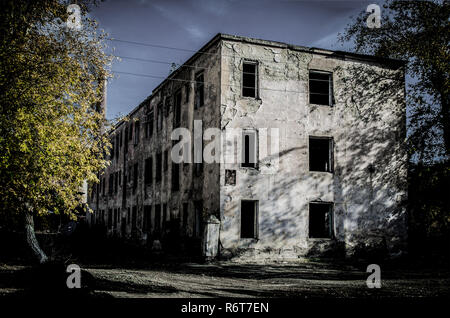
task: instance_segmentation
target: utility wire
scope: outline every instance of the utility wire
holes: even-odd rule
[[[149,47],[166,49],[187,52],[204,54],[211,55],[218,55],[219,53],[220,52],[213,53],[205,51],[200,50],[196,50],[183,48],[167,46],[155,44],[133,41],[124,40],[118,39],[110,38],[106,40],[122,43],[144,46]],[[249,56],[244,56],[237,54],[230,55],[224,54],[222,54],[223,57],[242,58],[248,57]],[[273,59],[259,59],[259,61],[275,62],[274,61]],[[279,64],[286,64],[289,62],[276,62]],[[307,50],[307,48],[304,49]]]
[[[196,83],[196,81],[190,80],[167,78],[163,76],[152,75],[146,74],[141,74],[129,72],[116,71],[112,70],[113,73],[136,76],[154,78],[162,79],[166,79],[169,81],[174,81],[190,83]],[[277,89],[258,87],[260,88],[256,88],[256,89],[265,90],[273,91],[286,92],[302,94],[305,92],[303,92],[292,90],[287,90]],[[255,88],[254,87],[250,87],[233,84],[226,84],[222,83],[221,85],[233,87],[238,87],[255,89]],[[208,82],[201,82],[205,85],[209,85],[214,86],[215,84],[216,83]]]
[[[139,58],[124,56],[120,56],[118,55],[114,57],[116,57],[124,59],[136,60],[137,61],[153,63],[160,64],[165,64],[169,65],[176,64],[179,66],[177,68],[185,67],[197,69],[210,70],[213,68],[209,67],[204,67],[192,65],[183,65],[185,64],[180,65],[176,63],[165,61],[155,60],[151,59]],[[284,74],[284,71],[276,70],[272,71],[276,73],[280,73]],[[240,72],[243,74],[253,74],[255,73],[249,72]]]

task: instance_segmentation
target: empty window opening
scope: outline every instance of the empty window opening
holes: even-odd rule
[[[225,185],[235,185],[236,183],[236,170],[227,170],[229,169],[225,170]]]
[[[110,197],[113,193],[114,177],[114,175],[112,174],[109,175],[108,188],[108,194]]]
[[[112,209],[108,209],[107,224],[108,228],[111,228],[112,226],[112,221],[113,221],[112,217],[113,217],[112,213]]]
[[[137,206],[133,206],[132,211],[132,219],[131,221],[132,231],[136,231],[137,227]]]
[[[309,85],[310,103],[313,104],[326,105],[333,106],[333,92],[332,77],[332,73],[327,72],[315,71],[309,71]]]
[[[157,232],[159,234],[161,227],[161,206],[162,205],[159,204],[155,205],[155,232]]]
[[[189,100],[190,87],[190,83],[186,83],[185,86],[185,102],[186,104]]]
[[[162,207],[163,211],[162,212],[162,225],[163,233],[167,228],[167,205],[165,202]]]
[[[258,201],[252,200],[241,200],[241,238],[258,238]]]
[[[124,171],[123,184],[122,189],[123,193],[122,191],[122,202],[125,203],[127,196],[127,177],[125,173],[125,169]]]
[[[115,151],[116,151],[115,148],[115,144],[113,139],[111,140],[110,141],[111,145],[110,154],[110,159],[112,160],[114,159]]]
[[[133,193],[134,193],[137,187],[138,183],[138,163],[135,163],[133,167]]]
[[[134,145],[137,145],[139,143],[140,135],[140,123],[138,120],[136,123],[135,121],[135,126],[134,141]]]
[[[168,162],[169,164],[168,160],[169,162],[168,155],[168,150],[165,150],[164,153],[164,163],[163,168],[165,173],[168,169]]]
[[[152,172],[153,170],[152,157],[150,157],[145,160],[145,164],[144,179],[145,184],[151,184],[153,179]]]
[[[147,117],[147,120],[145,130],[145,137],[148,138],[152,137],[153,133],[153,126],[154,116],[154,112],[153,108],[151,108]]]
[[[160,131],[162,129],[163,123],[163,104],[161,103],[159,103],[157,109],[157,131]]]
[[[129,133],[128,138],[129,141],[132,141],[133,131],[133,123],[134,122],[130,121],[128,133]]]
[[[247,167],[256,168],[257,166],[257,153],[256,132],[254,131],[244,131],[243,133],[242,152],[242,167]]]
[[[162,175],[162,155],[163,154],[159,153],[157,154],[156,155],[156,182],[161,181]]]
[[[118,212],[117,209],[114,209],[113,216],[113,227],[114,229],[117,228],[117,216]]]
[[[317,202],[311,202],[309,205],[309,238],[333,238],[333,203]]]
[[[180,172],[179,174],[180,168],[180,164],[174,163],[172,163],[172,191],[178,191],[180,187],[180,180],[179,182],[180,176]]]
[[[143,232],[145,233],[149,233],[151,229],[151,205],[146,205],[144,206],[143,225]]]
[[[258,96],[258,87],[257,83],[258,79],[257,70],[257,63],[255,62],[250,62],[248,61],[243,63],[243,74],[242,79],[243,77],[242,86],[242,96],[247,97],[257,98]]]
[[[200,237],[201,231],[202,221],[203,205],[203,201],[199,200],[201,201],[195,201],[194,204],[195,210],[193,228],[193,233],[195,237]]]
[[[115,175],[115,190],[114,192],[117,196],[118,192],[120,177],[120,172],[116,172]]]
[[[120,134],[117,134],[115,140],[116,138],[115,145],[115,155],[118,160],[119,158],[119,152],[121,144],[120,143]]]
[[[325,137],[326,138],[316,137],[309,137],[309,163],[310,171],[333,172],[333,139]]]
[[[173,128],[175,128],[180,127],[181,123],[181,102],[182,98],[181,91],[178,91],[175,96],[174,111],[173,124]]]
[[[183,212],[182,227],[184,230],[186,234],[187,231],[188,214],[188,203],[183,203]]]
[[[195,109],[199,108],[204,105],[204,77],[203,73],[200,73],[196,75],[195,80]]]
[[[128,151],[128,127],[126,127],[124,133],[124,153],[125,155]]]
[[[164,101],[164,116],[167,117],[168,117],[170,110],[170,102],[169,98],[165,98]]]

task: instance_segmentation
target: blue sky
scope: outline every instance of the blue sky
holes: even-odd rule
[[[115,50],[114,55],[181,64],[213,37],[217,32],[278,41],[300,45],[347,51],[349,47],[337,43],[337,36],[351,20],[350,18],[365,10],[369,4],[378,1],[350,1],[328,0],[324,1],[302,0],[132,0],[125,1],[108,0],[99,4],[91,13],[99,21],[99,26],[115,39],[179,48],[187,50],[164,49],[114,41],[107,43]],[[153,78],[122,74],[117,74],[108,82],[107,117],[111,119],[120,115],[125,115],[145,99],[158,84],[169,74],[171,64],[143,62],[124,58],[120,61],[114,61],[113,71],[152,75],[162,78]]]

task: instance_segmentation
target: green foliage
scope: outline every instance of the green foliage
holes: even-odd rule
[[[415,155],[419,161],[433,161],[450,155],[450,98],[449,92],[450,70],[450,52],[449,48],[450,38],[450,5],[448,1],[409,1],[387,0],[381,12],[381,28],[368,28],[366,22],[369,13],[362,12],[347,28],[344,34],[339,37],[342,42],[353,41],[355,52],[404,60],[408,62],[406,71],[411,80],[407,88],[407,100],[409,120],[409,137],[410,153]]]
[[[108,69],[111,59],[105,53],[104,34],[97,29],[96,23],[86,15],[90,2],[77,1],[82,10],[82,30],[67,29],[65,22],[68,16],[66,3],[54,0],[34,1],[2,1],[0,13],[0,108],[0,195],[2,204],[0,213],[9,216],[29,210],[37,214],[45,214],[50,210],[57,213],[65,213],[73,217],[75,209],[80,203],[80,187],[84,181],[98,182],[96,173],[107,165],[106,155],[110,146],[103,129],[105,123],[103,111],[99,106],[102,95],[103,80],[109,77]]]

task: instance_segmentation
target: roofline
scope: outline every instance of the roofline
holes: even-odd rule
[[[402,60],[380,57],[369,55],[350,52],[336,50],[332,50],[289,44],[282,42],[246,37],[221,33],[217,33],[214,37],[205,44],[181,65],[167,76],[164,80],[153,89],[151,94],[144,99],[139,105],[129,112],[127,116],[131,116],[135,113],[162,88],[163,85],[178,74],[185,65],[190,65],[195,59],[201,55],[217,42],[220,40],[225,40],[260,45],[292,50],[296,51],[329,56],[333,57],[346,59],[347,58],[362,61],[366,61],[379,63],[397,68],[405,65],[406,61]],[[117,129],[124,121],[122,119],[110,133]]]

